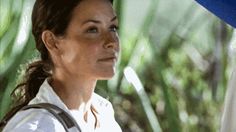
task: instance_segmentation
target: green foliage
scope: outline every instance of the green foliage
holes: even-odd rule
[[[232,29],[207,12],[194,2],[187,0],[178,1],[172,0],[151,0],[147,1],[135,0],[116,0],[115,4],[120,22],[120,34],[122,51],[121,52],[119,64],[117,67],[117,73],[114,78],[108,81],[102,81],[98,83],[96,91],[105,97],[112,101],[116,114],[116,118],[124,132],[149,132],[153,131],[149,123],[142,105],[142,101],[133,88],[125,79],[123,73],[123,69],[127,66],[133,67],[137,72],[154,109],[163,132],[200,132],[218,131],[224,94],[227,84],[227,76],[226,71],[231,68],[228,64],[230,60],[227,48],[232,36]],[[25,17],[31,17],[29,13],[34,1],[30,0],[0,0],[0,84],[0,117],[2,117],[10,107],[11,100],[9,95],[19,81],[18,77],[24,67],[20,69],[21,66],[37,56],[32,35],[29,28],[31,25]],[[26,33],[22,39],[22,30]]]

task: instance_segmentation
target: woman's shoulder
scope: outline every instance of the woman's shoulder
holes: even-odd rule
[[[95,93],[94,92],[92,100],[92,104],[98,112],[110,112],[111,114],[115,114],[114,113],[113,107],[110,101],[99,95]]]
[[[45,110],[43,109],[27,109],[29,110],[20,111],[15,114],[7,124],[4,129],[3,132],[15,131],[20,132],[42,132],[46,132],[50,131],[54,132],[63,130],[64,128],[56,118]]]
[[[96,93],[94,93],[93,96],[92,101],[98,103],[102,106],[110,105],[111,104],[109,100],[104,98],[104,97],[101,96]]]
[[[101,128],[99,128],[99,131],[109,131],[120,132],[122,131],[119,125],[116,121],[114,117],[114,112],[113,107],[110,101],[97,94],[96,93],[93,97],[93,101],[92,104],[95,108],[96,109],[98,114],[98,119],[99,117],[100,121]],[[108,124],[110,125],[107,125]]]

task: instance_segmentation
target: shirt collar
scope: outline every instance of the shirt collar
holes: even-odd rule
[[[48,103],[56,105],[61,108],[65,110],[70,110],[67,107],[60,98],[54,91],[52,87],[49,85],[48,80],[49,79],[45,79],[45,80],[42,85],[41,85],[37,94],[35,98],[28,103],[31,104],[44,103]]]

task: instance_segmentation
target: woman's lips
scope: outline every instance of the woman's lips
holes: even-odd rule
[[[104,57],[106,58],[102,58],[97,61],[101,62],[112,62],[113,63],[117,61],[117,57]]]

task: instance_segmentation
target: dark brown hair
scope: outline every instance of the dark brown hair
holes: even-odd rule
[[[49,30],[58,36],[64,35],[68,25],[71,19],[73,10],[82,0],[36,0],[33,8],[32,17],[32,32],[35,39],[37,49],[40,53],[41,59],[30,64],[26,70],[23,82],[16,86],[16,87],[12,93],[12,97],[14,98],[14,106],[6,115],[1,122],[0,127],[5,125],[10,118],[20,109],[24,106],[28,104],[30,100],[34,98],[38,92],[40,87],[44,81],[47,77],[51,76],[50,72],[53,66],[50,56],[41,38],[43,31]],[[113,3],[113,0],[108,0],[112,3]]]

